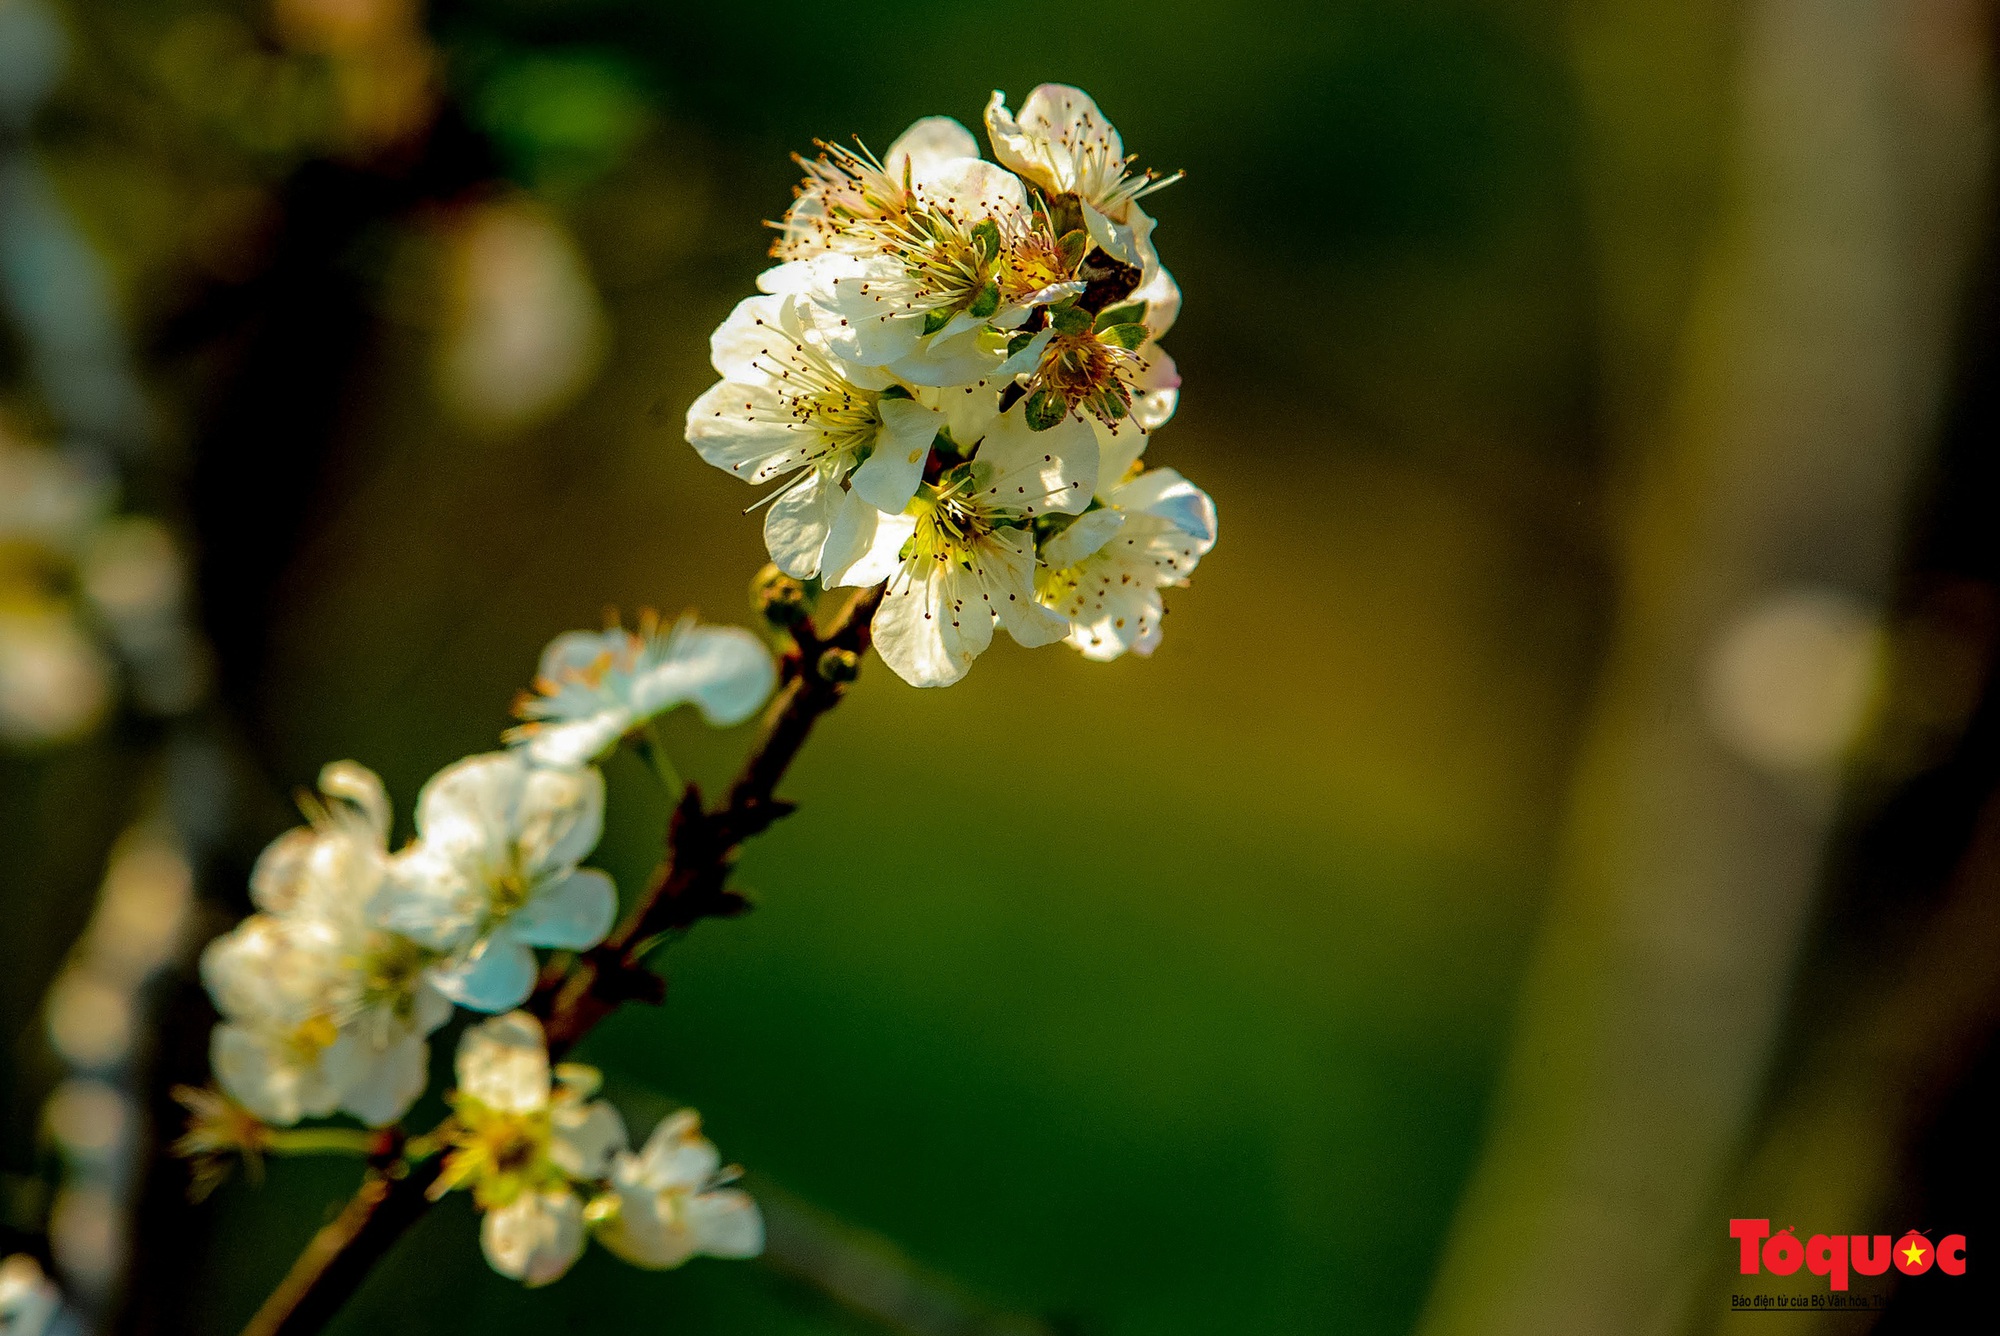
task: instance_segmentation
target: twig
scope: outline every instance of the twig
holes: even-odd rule
[[[721,808],[709,812],[691,784],[669,823],[668,852],[643,897],[606,942],[582,955],[566,973],[547,972],[527,1007],[544,1020],[551,1057],[561,1057],[604,1017],[627,1001],[659,1002],[665,982],[645,966],[645,956],[662,934],[684,930],[703,918],[737,916],[749,902],[726,885],[739,845],[794,809],[773,792],[819,718],[843,698],[846,683],[824,671],[829,650],[864,655],[870,643],[870,622],[884,592],[879,586],[854,596],[823,637],[806,620],[793,633],[798,648],[784,660],[784,683],[767,716],[765,728]],[[322,1228],[245,1328],[242,1336],[308,1336],[323,1329],[393,1244],[430,1207],[429,1191],[444,1157],[432,1157],[404,1171],[373,1171],[335,1221]]]

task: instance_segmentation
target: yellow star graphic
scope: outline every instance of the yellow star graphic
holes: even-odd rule
[[[1921,1262],[1925,1250],[1913,1240],[1903,1252],[1903,1254],[1912,1266],[1916,1265]]]

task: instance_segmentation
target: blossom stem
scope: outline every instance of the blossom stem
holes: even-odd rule
[[[316,1128],[273,1129],[268,1134],[263,1149],[269,1153],[285,1155],[341,1154],[369,1156],[378,1152],[382,1138],[378,1133],[360,1129],[327,1127]]]
[[[885,591],[879,586],[856,594],[822,636],[807,621],[793,633],[800,652],[786,657],[783,685],[766,718],[763,732],[720,808],[708,810],[695,786],[687,784],[669,827],[668,851],[639,903],[605,943],[580,956],[566,972],[547,971],[527,1008],[543,1020],[551,1058],[558,1061],[603,1018],[627,1001],[660,1001],[665,983],[644,966],[644,954],[662,933],[684,930],[705,917],[732,917],[748,908],[748,901],[725,885],[739,845],[794,809],[774,792],[819,718],[843,699],[847,684],[823,677],[818,666],[826,649],[843,649],[862,656],[870,645],[870,623]],[[338,1217],[321,1229],[245,1328],[242,1336],[306,1336],[320,1332],[364,1281],[375,1264],[431,1204],[428,1193],[442,1169],[443,1156],[371,1172]]]

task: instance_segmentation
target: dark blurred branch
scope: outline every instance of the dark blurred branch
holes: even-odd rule
[[[551,1057],[560,1058],[616,1007],[633,1000],[656,1002],[665,994],[662,980],[645,966],[645,957],[663,934],[685,930],[705,917],[731,917],[747,909],[747,901],[725,884],[741,843],[794,809],[774,792],[817,721],[843,698],[847,684],[824,673],[828,650],[865,655],[881,587],[856,594],[823,636],[807,620],[793,634],[799,648],[785,659],[784,683],[767,716],[764,729],[722,807],[709,811],[691,784],[671,820],[667,853],[645,895],[607,941],[581,956],[566,973],[547,973],[527,1007],[545,1022]],[[244,1336],[303,1336],[323,1329],[402,1234],[426,1212],[443,1157],[433,1156],[397,1176],[397,1165],[374,1171],[335,1220],[320,1230],[245,1329]]]

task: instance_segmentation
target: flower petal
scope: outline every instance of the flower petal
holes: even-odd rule
[[[493,1270],[534,1287],[549,1284],[567,1272],[581,1254],[585,1240],[581,1201],[573,1191],[564,1188],[524,1192],[510,1204],[487,1211],[481,1225],[482,1248]]]
[[[888,578],[901,565],[900,551],[915,530],[916,519],[909,515],[885,515],[857,495],[849,493],[829,535],[822,574],[827,587],[870,587]]]
[[[501,931],[528,945],[569,950],[585,950],[600,943],[609,931],[616,914],[617,896],[611,877],[595,869],[578,869],[550,882],[536,886],[525,904],[508,920]]]
[[[428,979],[444,997],[472,1011],[504,1012],[525,1002],[532,990],[537,968],[532,951],[504,929],[480,940],[466,953],[433,969]]]
[[[852,490],[878,509],[890,515],[901,514],[917,491],[933,440],[944,420],[943,413],[910,399],[883,398],[876,407],[882,422],[872,453],[854,472],[851,482]]]
[[[492,1018],[468,1029],[462,1036],[456,1057],[456,1076],[459,1091],[501,1112],[530,1113],[544,1109],[550,1100],[550,1071],[544,1032],[539,1021],[527,1013],[518,1011]]]
[[[340,1109],[371,1126],[384,1126],[399,1120],[424,1090],[428,1071],[428,1044],[418,1034],[406,1033],[386,1048],[353,1053],[354,1068],[344,1081]],[[364,1040],[351,1030],[344,1031],[335,1048],[367,1049]]]
[[[594,849],[601,838],[604,806],[604,782],[597,768],[587,767],[538,767],[527,770],[522,783],[518,808],[514,815],[514,849],[520,874],[534,882],[568,869]]]
[[[819,575],[827,533],[845,494],[838,484],[838,475],[825,464],[806,470],[767,507],[764,524],[764,538],[772,559],[787,575],[803,580]]]
[[[625,1150],[627,1143],[626,1128],[617,1110],[607,1102],[566,1100],[555,1103],[551,1112],[553,1133],[549,1153],[551,1160],[573,1180],[594,1180],[604,1177],[614,1155]]]
[[[977,158],[979,153],[978,141],[962,124],[950,117],[939,115],[921,118],[911,125],[891,143],[881,160],[890,178],[900,184],[907,168],[912,180],[930,180],[943,165],[957,158]]]
[[[749,1194],[738,1189],[725,1189],[696,1195],[687,1205],[688,1224],[699,1251],[718,1258],[744,1259],[759,1256],[765,1247],[765,1229],[759,1208]]]
[[[776,666],[765,643],[743,627],[697,624],[690,616],[675,626],[658,661],[649,663],[633,682],[632,697],[635,712],[644,719],[683,702],[693,702],[710,726],[730,727],[748,718],[760,708],[776,685]]]

